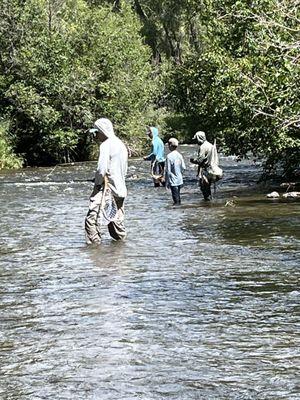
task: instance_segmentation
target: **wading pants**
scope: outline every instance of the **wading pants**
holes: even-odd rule
[[[101,236],[100,227],[98,221],[98,217],[100,210],[101,203],[103,192],[99,187],[95,187],[91,195],[90,199],[89,208],[85,221],[85,228],[86,240],[87,244],[97,243],[101,243]],[[116,197],[115,198],[118,210],[116,219],[108,224],[108,230],[111,237],[116,240],[122,240],[126,238],[126,233],[124,223],[124,198]]]
[[[182,186],[183,185],[178,185],[180,186],[172,186],[170,187],[172,195],[173,203],[173,205],[180,205],[181,203],[180,190]]]
[[[164,175],[165,162],[164,161],[162,162],[154,161],[152,165],[152,175],[153,179],[154,187],[165,186]]]
[[[208,175],[207,171],[203,170],[202,171],[200,175],[199,184],[202,193],[205,200],[211,200],[212,196],[211,195],[211,186],[212,182]]]

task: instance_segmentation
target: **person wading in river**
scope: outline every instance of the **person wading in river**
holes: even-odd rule
[[[126,235],[124,223],[124,202],[127,195],[127,190],[125,182],[125,178],[127,171],[128,157],[128,153],[124,144],[115,134],[111,121],[105,118],[100,118],[94,123],[94,128],[90,130],[96,143],[100,144],[100,151],[97,168],[95,175],[94,189],[90,197],[89,209],[85,221],[85,226],[86,240],[88,244],[101,242],[101,235],[98,220],[99,213],[103,203],[102,199],[105,187],[108,187],[116,205],[117,211],[116,218],[107,224],[110,236],[116,240],[121,240],[125,239]]]
[[[183,179],[182,172],[186,169],[184,160],[182,156],[178,151],[178,140],[175,138],[169,138],[168,144],[170,152],[167,156],[166,159],[165,178],[166,186],[171,189],[172,197],[173,201],[173,205],[181,205],[180,190],[183,184]]]
[[[154,187],[165,186],[164,177],[165,158],[164,155],[164,144],[159,136],[157,127],[149,127],[147,133],[152,141],[152,146],[150,155],[144,157],[144,160],[151,161],[151,174],[153,179]]]
[[[205,200],[211,200],[211,183],[213,182],[209,173],[208,174],[208,169],[210,166],[213,148],[212,144],[206,140],[206,134],[202,131],[197,131],[192,140],[196,140],[199,146],[197,158],[191,158],[190,162],[198,165],[197,177],[199,178],[199,185]]]

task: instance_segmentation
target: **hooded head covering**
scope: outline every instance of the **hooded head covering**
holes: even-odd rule
[[[195,140],[204,142],[206,140],[206,136],[205,132],[201,131],[197,131],[199,132],[196,132],[193,138]]]
[[[162,140],[159,136],[158,129],[155,127],[149,127],[147,131],[147,134],[151,133],[152,135],[151,139],[152,141],[152,148],[151,153],[147,156],[144,158],[153,162],[155,162],[153,160],[160,162],[161,162],[165,161],[164,152],[164,144]]]
[[[106,118],[101,118],[97,120],[96,121],[94,124],[95,128],[99,130],[108,138],[115,135],[114,132],[113,126],[110,120]]]
[[[148,135],[150,130],[151,134],[152,132],[153,138],[158,136],[158,129],[155,127],[149,127],[149,130],[147,132]]]

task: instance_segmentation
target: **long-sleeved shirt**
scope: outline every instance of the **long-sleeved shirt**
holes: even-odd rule
[[[152,144],[151,153],[147,156],[144,158],[147,160],[151,160],[149,161],[154,162],[156,161],[161,162],[165,161],[164,152],[164,144],[160,137],[158,135],[158,129],[154,127],[151,127],[150,129],[152,133],[153,137],[152,140]]]
[[[108,184],[114,196],[125,198],[127,195],[127,190],[125,182],[125,179],[127,171],[128,155],[127,149],[123,142],[114,134],[112,126],[109,123],[108,127],[104,126],[100,126],[102,132],[106,135],[107,139],[101,143],[97,169],[95,173],[95,185],[102,185],[104,181],[105,175],[108,179]]]
[[[182,173],[186,168],[184,160],[182,156],[177,150],[173,150],[167,155],[166,159],[165,174],[165,178],[167,186],[179,186],[183,184],[183,178]]]
[[[207,141],[204,141],[199,148],[197,158],[197,165],[198,163],[200,167],[204,167],[205,168],[209,166],[210,166],[213,146],[211,143],[206,140]]]

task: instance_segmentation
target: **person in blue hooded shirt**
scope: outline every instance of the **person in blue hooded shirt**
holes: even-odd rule
[[[164,144],[159,136],[157,127],[149,127],[147,131],[148,136],[152,140],[152,144],[151,153],[143,158],[145,161],[151,161],[151,175],[153,179],[154,186],[157,187],[161,186],[165,186],[164,175],[165,162],[164,149]]]

